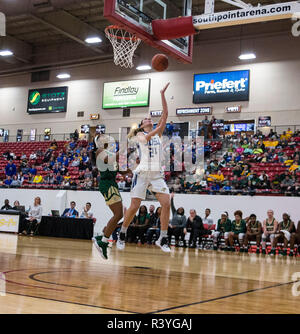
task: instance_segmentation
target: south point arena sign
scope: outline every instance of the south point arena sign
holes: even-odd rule
[[[4,14],[0,12],[0,36],[6,36],[6,18]]]

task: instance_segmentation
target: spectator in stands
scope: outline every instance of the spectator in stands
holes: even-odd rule
[[[278,226],[278,222],[274,217],[274,211],[272,210],[268,210],[267,213],[267,219],[264,220],[263,225],[262,245],[262,254],[266,254],[266,243],[269,239],[271,243],[271,250],[270,255],[275,255],[274,241],[275,237],[275,233],[277,232]]]
[[[243,244],[244,238],[246,231],[246,224],[245,220],[242,219],[242,211],[238,210],[234,213],[235,218],[232,222],[231,225],[231,231],[229,234],[229,242],[231,249],[231,251],[235,251],[234,243],[235,239],[239,241],[240,248],[240,252],[243,252]]]
[[[260,248],[262,232],[262,224],[258,221],[256,216],[255,214],[251,214],[250,216],[245,219],[247,226],[246,232],[244,240],[244,251],[248,253],[249,243],[251,241],[256,241],[257,248],[256,249],[256,254],[260,254]]]
[[[146,237],[148,245],[149,244],[155,244],[155,241],[159,238],[160,232],[160,223],[161,207],[158,207],[155,212],[154,214],[151,209],[155,208],[152,204],[149,209],[149,213],[150,217],[149,222],[149,227],[146,233]],[[153,240],[154,234],[155,236],[155,240]]]
[[[218,248],[218,242],[220,238],[224,238],[225,244],[225,249],[229,247],[229,234],[231,231],[231,221],[228,217],[228,213],[227,212],[223,212],[221,215],[221,217],[218,221],[217,226],[217,230],[212,233],[214,245],[214,250],[217,250]]]
[[[87,202],[80,216],[80,218],[92,219],[93,217],[93,212],[91,210],[91,203],[89,202]]]
[[[62,215],[62,217],[77,218],[79,214],[78,215],[78,211],[74,208],[76,208],[76,203],[73,201],[71,201],[70,204],[70,208],[66,208],[64,211]]]
[[[279,242],[284,244],[283,249],[281,252],[281,255],[286,256],[287,254],[287,248],[288,244],[290,241],[291,235],[294,230],[295,226],[289,215],[290,214],[284,213],[282,216],[283,220],[278,224],[278,230],[276,234],[275,235],[274,242],[274,246],[275,250],[278,242]],[[276,255],[276,254],[277,253],[273,254]]]
[[[35,152],[32,152],[29,157],[29,160],[36,160],[37,158],[37,156]]]
[[[73,134],[73,138],[75,142],[78,141],[79,137],[79,134],[77,129],[76,128]]]
[[[183,235],[183,229],[185,228],[186,224],[186,217],[184,214],[184,208],[180,207],[176,210],[175,206],[174,205],[174,193],[171,193],[171,202],[172,218],[169,224],[168,232],[169,244],[171,243],[171,239],[174,234],[175,238],[175,246],[178,247],[179,245],[179,238],[184,236]]]
[[[34,178],[33,181],[34,184],[40,184],[44,182],[42,175],[41,176],[40,172],[37,172],[37,173]]]
[[[49,184],[55,184],[55,177],[53,173],[52,172],[44,178],[44,183],[51,185]]]
[[[21,182],[19,181],[17,176],[15,174],[12,179],[12,181],[10,185],[10,186],[15,187],[19,187],[21,186]]]
[[[118,185],[119,190],[124,190],[126,186],[126,183],[123,177],[124,176],[120,176],[119,180]]]
[[[201,126],[200,126],[198,131],[199,131],[198,135],[201,136],[202,134],[202,130],[204,131],[204,135],[203,133],[205,139],[207,139],[208,135],[208,129],[210,122],[211,121],[209,121],[207,116],[205,116],[205,119],[201,122]]]
[[[42,215],[42,210],[41,201],[40,197],[36,197],[34,200],[34,205],[29,207],[28,216],[25,220],[25,224],[24,229],[22,232],[22,234],[26,235],[30,234],[32,236],[38,233],[38,227],[41,221]]]
[[[34,176],[37,174],[37,170],[35,165],[32,165],[32,166],[29,171],[30,174]]]
[[[71,164],[72,167],[77,167],[81,164],[80,163],[79,157],[75,157],[72,163]]]
[[[14,161],[10,160],[9,161],[5,168],[5,172],[6,176],[8,176],[13,177],[11,176],[16,175],[17,171],[16,166],[13,162]]]
[[[4,204],[1,208],[1,210],[12,210],[12,207],[10,206],[9,201],[8,199],[5,199]]]
[[[56,150],[58,147],[58,145],[55,139],[50,143],[50,149],[52,150]]]
[[[180,181],[179,177],[178,179],[177,177],[175,180],[175,184],[171,187],[173,188],[174,192],[179,193],[181,192],[182,188]]]
[[[137,237],[143,245],[145,241],[145,234],[149,226],[150,215],[149,215],[147,211],[147,207],[144,205],[142,205],[139,210],[138,215],[134,218],[133,222],[130,226],[130,228],[128,232],[128,241],[132,243],[133,242],[138,242],[138,241]]]
[[[82,185],[83,185],[83,187],[87,189],[91,189],[92,185],[92,182],[91,177],[90,179],[89,177],[85,179]]]
[[[55,178],[55,184],[59,185],[63,182],[63,178],[60,173],[61,172],[58,172]]]
[[[11,176],[7,176],[7,177],[4,181],[4,185],[9,186],[11,185],[12,181]]]

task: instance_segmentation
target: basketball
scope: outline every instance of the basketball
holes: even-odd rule
[[[168,61],[168,57],[166,55],[162,54],[156,54],[152,59],[152,68],[159,72],[165,71],[168,67],[169,62]]]

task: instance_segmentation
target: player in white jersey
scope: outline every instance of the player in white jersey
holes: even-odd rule
[[[138,129],[135,129],[133,134],[138,143],[140,155],[140,163],[133,173],[131,192],[131,204],[126,212],[120,233],[117,244],[118,249],[124,249],[127,229],[140,206],[142,200],[146,199],[146,193],[148,189],[154,193],[161,206],[161,214],[160,218],[161,226],[161,233],[159,238],[156,243],[164,252],[170,252],[167,235],[170,212],[170,199],[169,190],[164,179],[164,174],[161,165],[162,156],[161,155],[161,137],[165,128],[168,115],[168,110],[165,93],[169,85],[169,82],[161,91],[162,104],[163,110],[162,115],[155,129],[153,129],[153,123],[151,118],[145,118],[141,123]]]

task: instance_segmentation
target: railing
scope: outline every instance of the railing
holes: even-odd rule
[[[298,197],[300,196],[300,192],[292,191],[285,191],[281,189],[255,189],[251,190],[245,189],[219,190],[200,189],[196,191],[188,190],[179,191],[174,193],[187,194],[214,195],[225,195],[262,196],[287,196]],[[62,190],[90,191],[99,191],[98,186],[86,187],[56,185],[40,184],[28,184],[20,186],[13,186],[1,185],[0,189],[34,189],[57,190],[55,189]],[[118,189],[122,192],[130,192],[130,188],[126,188],[124,189]],[[171,192],[173,184],[169,185]]]

